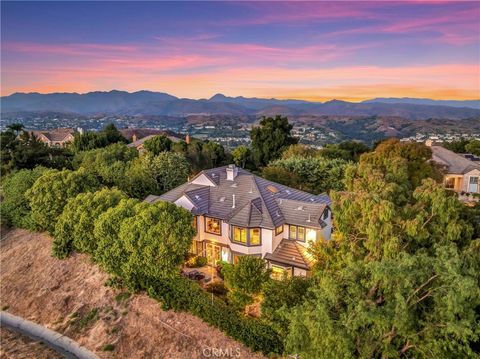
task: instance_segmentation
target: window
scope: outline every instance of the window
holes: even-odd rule
[[[221,220],[209,217],[205,217],[205,232],[218,235],[221,235]]]
[[[303,227],[298,227],[297,232],[297,240],[301,241],[305,241],[305,228]]]
[[[450,189],[454,189],[455,185],[455,179],[454,177],[450,177],[445,179],[445,188]]]
[[[326,220],[328,218],[329,214],[329,210],[330,209],[326,208],[323,213],[323,220]]]
[[[194,216],[192,221],[192,225],[193,227],[196,231],[198,230],[198,226],[197,222],[198,220],[197,216]]]
[[[258,228],[251,228],[250,230],[249,228],[249,233],[250,245],[260,245],[261,243],[261,238],[260,229]]]
[[[297,237],[297,226],[294,226],[290,225],[289,228],[289,238],[292,239],[296,239]]]
[[[289,225],[289,239],[305,242],[308,233],[308,237],[309,241],[313,237],[312,230],[315,234],[315,240],[316,238],[316,231],[312,229],[308,229],[304,227],[301,226]]]
[[[261,228],[247,228],[241,227],[233,226],[231,231],[232,235],[231,237],[233,242],[249,246],[254,246],[261,245]]]
[[[283,229],[283,225],[276,227],[275,230],[275,235],[279,235],[279,234],[283,233],[284,227]]]
[[[245,244],[247,243],[247,232],[245,228],[238,227],[234,226],[233,229],[233,238],[234,242],[237,242]]]
[[[277,280],[281,280],[284,278],[290,278],[292,274],[292,268],[278,266],[272,264],[271,267],[271,278]]]

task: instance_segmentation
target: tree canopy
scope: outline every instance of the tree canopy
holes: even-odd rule
[[[18,171],[11,174],[6,177],[2,184],[3,199],[0,208],[2,225],[14,226],[19,228],[23,228],[32,230],[36,229],[36,225],[31,215],[31,211],[28,199],[25,195],[26,191],[31,188],[35,181],[48,169],[38,166],[32,170],[24,169]]]
[[[478,339],[478,311],[480,292],[478,285],[480,264],[478,256],[472,255],[480,248],[479,239],[472,240],[473,227],[462,218],[462,205],[430,177],[436,170],[428,161],[430,150],[422,145],[401,143],[391,140],[379,145],[374,152],[362,156],[359,163],[348,171],[346,177],[346,191],[333,193],[336,232],[329,242],[317,242],[312,252],[317,261],[314,271],[315,285],[311,287],[310,294],[314,296],[292,310],[286,349],[305,358],[354,357],[473,357],[471,343]]]
[[[117,205],[121,200],[126,198],[123,192],[116,189],[109,189],[105,188],[99,191],[80,193],[75,197],[70,199],[64,208],[55,226],[54,239],[52,250],[53,254],[59,258],[64,258],[69,255],[72,250],[85,253],[94,254],[97,246],[97,241],[94,236],[94,222],[100,215],[108,209]]]
[[[150,139],[146,141],[145,141],[143,145],[145,149],[155,155],[157,155],[161,153],[162,152],[167,152],[171,150],[173,141],[165,135],[157,135]]]
[[[289,124],[287,117],[277,116],[275,118],[269,117],[263,117],[258,126],[254,127],[251,132],[251,145],[253,158],[258,167],[262,167],[266,165],[271,161],[280,158],[284,150],[289,146],[298,142],[298,139],[292,136],[291,132],[293,125]]]
[[[292,157],[285,159],[281,159],[271,162],[268,166],[263,169],[262,173],[265,178],[302,190],[316,194],[318,194],[332,190],[339,190],[343,189],[343,184],[342,180],[348,164],[346,161],[339,159],[328,159],[320,157]]]
[[[82,168],[76,171],[65,170],[61,171],[55,170],[49,170],[39,177],[25,195],[29,200],[29,204],[32,211],[32,218],[39,227],[51,233],[54,233],[55,224],[58,217],[62,212],[64,207],[69,199],[74,197],[80,193],[88,191],[96,191],[99,187],[99,183],[93,175]]]

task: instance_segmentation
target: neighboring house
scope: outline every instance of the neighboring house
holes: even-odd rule
[[[253,255],[266,259],[274,277],[280,277],[285,271],[290,275],[307,275],[311,268],[312,258],[307,252],[307,248],[316,241],[330,239],[332,226],[331,222],[330,199],[326,194],[314,195],[263,179],[233,165],[202,171],[190,181],[160,196],[149,195],[144,201],[151,203],[162,200],[172,202],[189,210],[195,215],[194,222],[197,232],[192,248],[193,253],[207,257],[209,263],[214,266],[219,260],[235,263],[240,255]]]
[[[51,147],[64,147],[69,143],[73,142],[74,138],[75,130],[70,128],[59,128],[59,129],[36,131],[30,131],[37,139]]]
[[[476,193],[480,193],[480,164],[478,161],[474,161],[475,157],[456,153],[440,146],[431,146],[432,154],[432,160],[441,166],[445,173],[444,176],[444,182],[445,188],[454,190],[458,192]]]

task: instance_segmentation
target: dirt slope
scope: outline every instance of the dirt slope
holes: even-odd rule
[[[69,336],[102,358],[194,358],[211,357],[211,348],[231,351],[235,355],[239,351],[241,358],[260,358],[261,355],[253,353],[221,332],[189,314],[161,310],[158,303],[144,295],[129,296],[121,291],[104,286],[107,276],[91,263],[87,256],[75,254],[66,260],[60,261],[50,256],[51,238],[44,234],[32,233],[22,230],[13,230],[3,234],[0,244],[1,296],[1,307],[14,314],[28,319]]]

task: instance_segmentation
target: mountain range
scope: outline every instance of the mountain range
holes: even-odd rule
[[[229,97],[218,93],[209,99],[192,99],[175,97],[166,93],[147,91],[130,92],[114,90],[108,92],[91,92],[83,94],[73,93],[52,93],[48,94],[32,93],[16,93],[0,98],[2,118],[10,113],[50,111],[83,115],[105,114],[116,115],[160,115],[177,116],[200,115],[230,115],[269,116],[277,114],[295,116],[320,116],[324,115],[333,116],[394,116],[414,120],[419,120],[432,118],[447,119],[463,119],[480,117],[480,100],[461,101],[408,98],[378,98],[357,103],[337,100],[333,100],[325,102],[313,102],[298,100],[287,100],[238,97]]]

